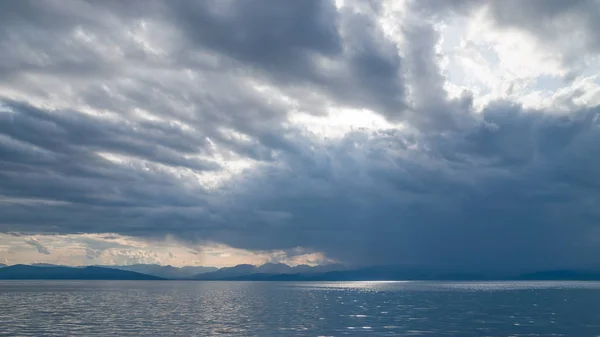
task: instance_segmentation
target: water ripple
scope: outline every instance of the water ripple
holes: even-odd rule
[[[262,336],[466,336],[592,336],[600,334],[600,283],[588,282],[326,282],[319,283],[265,282],[157,282],[135,281],[0,281],[0,336]]]

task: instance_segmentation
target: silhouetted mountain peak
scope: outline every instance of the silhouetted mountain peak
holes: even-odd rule
[[[225,267],[220,269],[228,269],[245,270],[251,270],[257,268],[256,266],[249,264],[241,264],[231,267]]]
[[[285,273],[289,273],[293,272],[293,268],[286,264],[280,263],[266,263],[256,268],[256,272],[261,273],[280,274]]]

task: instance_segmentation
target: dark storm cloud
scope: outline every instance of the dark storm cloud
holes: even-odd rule
[[[86,155],[88,151],[100,150],[144,158],[151,157],[157,162],[172,166],[180,166],[200,171],[218,169],[218,165],[202,160],[187,160],[180,155],[184,154],[195,153],[196,149],[191,144],[202,144],[203,140],[196,135],[184,132],[176,127],[157,123],[124,124],[107,118],[99,118],[66,111],[46,111],[38,109],[16,102],[5,101],[5,108],[16,112],[0,115],[0,132],[16,141],[22,142],[31,146],[40,152],[45,151],[70,155]],[[41,159],[43,155],[35,157]]]
[[[341,53],[343,42],[338,32],[338,14],[334,5],[331,1],[312,0],[287,3],[274,0],[260,1],[253,0],[244,2],[208,0],[195,2],[185,1],[170,2],[169,6],[185,34],[194,42],[205,48],[211,49],[245,63],[254,64],[261,68],[290,75],[291,79],[305,76],[307,72],[313,72],[312,53],[332,56]]]
[[[294,91],[303,96],[300,107],[310,113],[320,113],[324,102],[309,103],[308,97],[316,92],[335,104],[348,107],[374,109],[391,118],[399,118],[404,113],[404,86],[400,70],[402,65],[395,46],[385,38],[370,6],[365,6],[362,13],[346,10],[338,11],[332,1],[311,0],[288,3],[277,1],[138,1],[118,2],[70,1],[68,6],[59,2],[49,1],[42,4],[26,0],[20,5],[1,4],[10,18],[0,30],[4,36],[6,72],[16,76],[21,72],[48,73],[59,73],[64,76],[111,76],[120,70],[122,60],[109,60],[97,49],[85,44],[72,44],[73,36],[79,34],[113,50],[108,52],[124,55],[129,61],[146,62],[177,69],[188,68],[206,70],[216,66],[203,63],[197,58],[217,56],[219,65],[213,70],[253,76]],[[136,25],[140,20],[161,25],[174,31],[167,39],[172,46],[167,59],[158,60],[146,50],[138,48],[124,32]],[[45,61],[35,56],[39,53],[45,54]]]
[[[236,179],[221,191],[227,193],[227,199],[211,199],[211,205],[204,208],[166,206],[169,200],[155,200],[155,208],[79,206],[23,206],[12,222],[24,222],[19,228],[35,230],[51,229],[68,232],[100,229],[138,235],[149,235],[172,231],[184,238],[210,239],[249,249],[282,249],[299,246],[325,251],[333,257],[360,263],[417,263],[450,265],[456,267],[485,267],[492,263],[495,268],[582,266],[593,265],[598,248],[594,238],[599,214],[595,208],[598,164],[595,160],[599,138],[597,119],[599,109],[582,110],[568,116],[554,116],[536,111],[528,111],[504,101],[488,106],[479,126],[450,136],[430,136],[411,138],[393,130],[377,133],[355,132],[325,148],[310,149],[309,139],[296,138],[302,151],[280,158],[282,165]],[[35,220],[27,209],[43,210],[44,218]],[[5,209],[5,220],[17,211]],[[140,201],[152,202],[151,198],[138,196]],[[158,187],[162,193],[168,191],[167,187]]]
[[[201,160],[184,158],[185,153],[194,153],[184,144],[197,143],[194,135],[187,135],[176,128],[157,128],[129,125],[73,112],[40,110],[27,105],[6,101],[4,111],[13,111],[0,114],[0,154],[0,163],[3,195],[14,197],[29,197],[64,201],[76,203],[111,204],[134,204],[142,205],[152,200],[163,200],[168,204],[188,204],[187,190],[158,191],[164,184],[160,177],[169,175],[161,165],[197,171],[211,171],[220,168],[217,164]],[[145,163],[132,162],[118,168],[102,157],[97,152],[107,152],[145,159]],[[137,196],[143,198],[136,201]]]
[[[435,47],[440,37],[432,24],[413,17],[403,23],[401,33],[406,45],[401,60],[397,45],[384,35],[378,21],[382,7],[361,4],[361,11],[337,7],[329,1],[172,1],[70,1],[0,2],[0,58],[1,62],[0,102],[0,231],[38,233],[117,233],[147,237],[171,234],[182,240],[211,241],[254,250],[301,248],[325,252],[327,256],[351,263],[402,263],[452,266],[458,268],[508,268],[593,266],[600,247],[596,239],[598,169],[598,107],[577,108],[567,113],[526,109],[512,102],[492,102],[479,114],[472,113],[472,94],[467,92],[459,99],[448,99]],[[373,110],[393,121],[404,121],[409,127],[376,131],[356,129],[339,138],[315,137],[287,119],[295,110],[320,115],[327,105]],[[582,10],[586,3],[528,2],[531,26],[523,25],[526,19],[502,14],[517,2],[499,1],[487,5],[494,20],[542,35],[536,16],[555,18]],[[477,1],[415,2],[412,9],[437,16],[465,13],[479,5]],[[204,175],[219,174],[236,160],[252,160],[253,165],[212,188],[199,183]],[[272,88],[276,92],[264,94],[252,81]],[[154,44],[149,47],[134,32],[138,29]],[[101,248],[91,247],[88,256],[95,256]]]
[[[4,2],[0,3],[0,47],[3,51],[0,55],[0,73],[4,79],[14,79],[25,74],[45,74],[54,75],[58,74],[68,77],[84,77],[101,73],[112,72],[115,65],[110,63],[97,51],[92,48],[72,43],[77,27],[85,27],[90,31],[104,34],[98,38],[98,42],[124,42],[113,40],[110,33],[119,28],[114,25],[116,17],[98,7],[93,7],[82,1],[69,1],[61,2],[52,0],[39,2],[26,0]],[[132,50],[127,50],[127,45],[122,43],[123,51],[131,54]]]
[[[582,110],[570,116],[553,116],[498,102],[484,111],[484,123],[463,133],[445,137],[425,137],[417,140],[419,151],[407,151],[406,146],[410,141],[397,134],[353,134],[323,153],[308,153],[301,158],[290,158],[286,170],[262,172],[247,179],[244,193],[236,203],[254,209],[266,209],[290,214],[279,226],[257,220],[251,232],[237,233],[224,230],[217,237],[247,248],[276,248],[300,245],[326,251],[334,257],[367,263],[415,263],[502,268],[553,267],[593,264],[600,247],[594,238],[599,214],[593,204],[598,197],[595,186],[600,182],[593,175],[598,166],[593,148],[600,142],[597,119],[599,109]],[[303,174],[288,175],[287,170]]]
[[[375,109],[392,118],[402,115],[404,109],[403,94],[404,90],[400,70],[401,63],[394,45],[386,40],[368,7],[364,13],[357,13],[350,10],[338,12],[332,1],[309,0],[287,3],[276,1],[247,1],[243,2],[227,1],[171,2],[168,9],[186,37],[199,48],[211,50],[258,70],[265,76],[287,87],[326,92],[338,105]],[[333,63],[333,67],[322,66],[324,61]]]

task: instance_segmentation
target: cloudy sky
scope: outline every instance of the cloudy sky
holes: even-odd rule
[[[286,1],[273,0],[129,1],[24,0],[0,2],[0,263],[50,262],[70,265],[146,263],[220,266],[271,261],[318,264],[332,260],[352,264],[400,264],[444,266],[459,269],[600,268],[600,42],[600,2],[596,0],[414,0],[396,1],[320,0]]]

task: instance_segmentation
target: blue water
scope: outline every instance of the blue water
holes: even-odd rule
[[[310,283],[272,282],[98,281],[0,281],[0,336],[67,336],[72,335],[97,336],[277,336],[600,336],[600,283],[592,282],[323,282]]]

